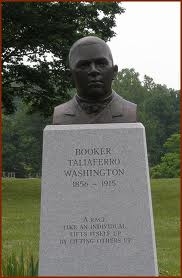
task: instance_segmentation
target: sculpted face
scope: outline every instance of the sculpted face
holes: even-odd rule
[[[74,82],[79,96],[86,98],[90,100],[97,100],[102,99],[108,96],[112,93],[111,87],[112,81],[117,73],[117,66],[113,66],[113,62],[110,50],[103,40],[103,42],[97,41],[90,41],[92,42],[87,41],[82,43],[78,45],[73,48],[70,57],[70,66]]]

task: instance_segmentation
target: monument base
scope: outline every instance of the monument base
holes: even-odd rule
[[[81,276],[85,275],[96,276],[158,276],[154,230],[148,165],[145,133],[145,129],[141,123],[117,123],[119,124],[57,125],[47,126],[44,131],[43,159],[41,204],[40,249],[39,276]]]

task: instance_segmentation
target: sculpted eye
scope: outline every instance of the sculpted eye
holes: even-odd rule
[[[98,65],[103,66],[107,65],[107,63],[103,62]]]
[[[80,63],[77,67],[81,69],[84,69],[89,67],[89,63],[87,62],[84,62]]]
[[[108,65],[108,64],[107,60],[103,59],[101,59],[97,61],[97,65],[103,67],[107,65]]]

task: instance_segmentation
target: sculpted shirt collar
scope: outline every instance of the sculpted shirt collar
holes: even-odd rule
[[[107,105],[109,103],[110,103],[113,97],[113,94],[110,95],[101,101],[93,102],[95,101],[88,101],[87,99],[83,98],[78,95],[75,96],[76,100],[80,106],[87,114],[98,113],[102,111]]]
[[[98,111],[95,113],[98,113],[104,109],[105,107],[109,108],[111,113],[112,117],[122,116],[123,112],[123,105],[122,101],[120,101],[116,100],[117,96],[116,98],[117,95],[114,90],[112,93],[109,97],[106,98],[104,103],[103,106],[100,104],[102,108]],[[75,95],[71,101],[73,105],[69,107],[69,105],[66,109],[64,113],[66,115],[74,116],[78,114],[81,110],[83,110],[80,104],[78,103],[80,102],[84,103],[86,101],[77,95]],[[90,102],[89,105],[91,104]],[[93,113],[95,112],[90,112]]]

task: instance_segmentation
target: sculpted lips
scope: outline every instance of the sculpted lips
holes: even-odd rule
[[[103,82],[101,81],[96,81],[98,80],[94,81],[90,81],[88,84],[88,87],[102,87],[103,86]]]

